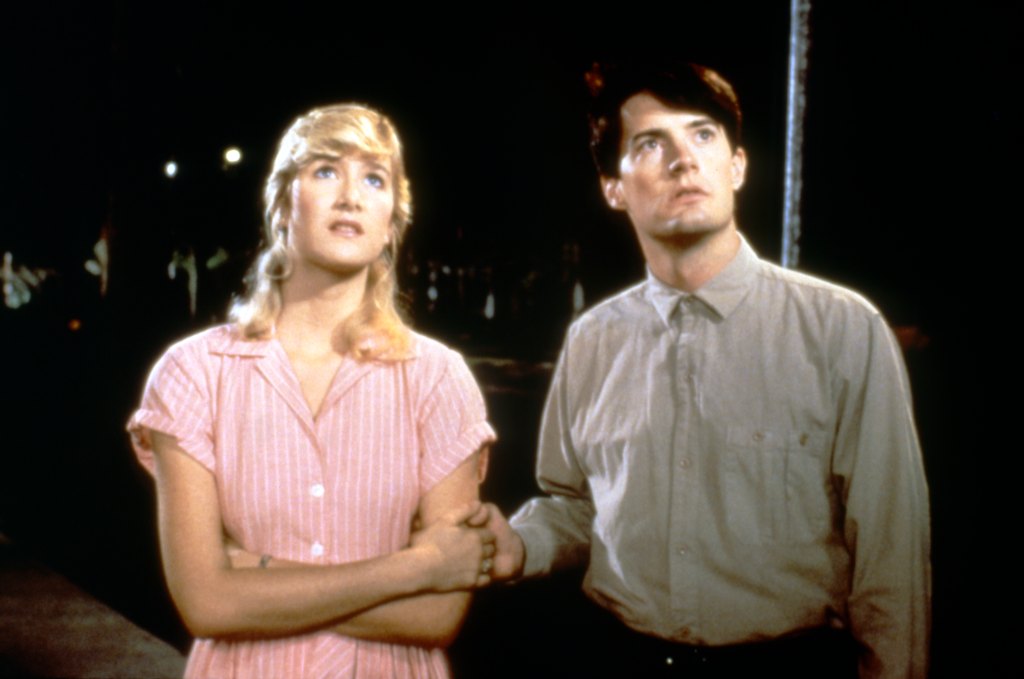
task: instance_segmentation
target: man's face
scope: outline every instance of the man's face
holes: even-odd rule
[[[618,178],[602,177],[602,188],[610,207],[627,212],[644,247],[654,241],[686,243],[710,233],[734,227],[734,193],[743,183],[746,165],[745,152],[738,148],[734,153],[722,126],[701,112],[668,107],[648,93],[639,93],[627,99],[621,108],[622,132]]]

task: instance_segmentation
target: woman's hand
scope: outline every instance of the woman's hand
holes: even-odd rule
[[[426,571],[431,574],[432,590],[443,592],[460,590],[487,585],[490,581],[489,571],[492,558],[495,552],[494,535],[488,528],[470,525],[471,521],[482,513],[480,502],[473,502],[445,513],[434,522],[413,535],[410,547],[424,558]]]
[[[237,542],[230,536],[225,533],[224,538],[224,550],[230,562],[233,569],[246,568],[255,568],[260,566],[260,556],[247,551]]]
[[[203,637],[280,636],[328,626],[372,610],[387,609],[387,614],[358,624],[374,626],[379,638],[421,639],[426,645],[446,644],[461,622],[469,596],[464,594],[433,595],[411,632],[394,626],[394,622],[409,618],[405,606],[390,607],[391,602],[420,599],[443,584],[451,590],[452,582],[469,579],[465,572],[478,567],[483,554],[484,530],[457,527],[457,521],[475,511],[475,505],[448,514],[445,510],[468,503],[466,498],[436,511],[422,511],[425,525],[432,526],[442,517],[446,521],[426,533],[421,546],[351,563],[310,567],[284,567],[273,570],[234,566],[225,545],[217,488],[212,474],[180,448],[175,438],[158,432],[151,432],[155,456],[161,549],[168,586],[185,623],[194,635]],[[447,621],[440,633],[419,634],[437,623],[441,610],[436,599],[453,599],[444,617]],[[449,487],[448,500],[459,494]],[[236,560],[246,556],[235,551]]]
[[[419,584],[419,594],[408,594],[347,615],[342,612],[329,627],[336,633],[368,640],[433,647],[446,647],[453,641],[463,621],[469,602],[468,588],[486,585],[490,578],[483,574],[495,552],[489,529],[479,530],[487,521],[487,513],[478,500],[476,491],[482,458],[486,453],[481,451],[467,459],[460,467],[428,493],[421,505],[409,547],[382,560],[372,569],[376,577],[381,574],[381,566],[392,559],[408,556]],[[325,566],[297,563],[273,555],[266,566],[275,574],[259,568],[260,555],[247,550],[219,528],[219,550],[230,569],[268,578],[288,570],[311,573],[350,568],[355,565]],[[264,595],[272,589],[270,580],[265,580],[257,594]],[[434,579],[452,590],[435,594]],[[452,587],[454,581],[468,581],[472,578],[472,582],[461,590]],[[195,508],[198,503],[193,497],[187,505]],[[246,603],[257,597],[255,592],[245,598]],[[318,592],[317,602],[324,603],[323,594]],[[479,556],[474,555],[474,544],[479,545]],[[202,485],[200,477],[190,486]],[[298,601],[298,597],[289,597],[290,604]],[[194,573],[199,569],[189,568],[187,572]],[[224,601],[216,597],[204,600]]]

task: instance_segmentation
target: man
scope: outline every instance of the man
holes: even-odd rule
[[[584,591],[622,623],[612,648],[589,671],[607,674],[678,671],[680,676],[746,676],[753,672],[796,677],[919,677],[926,675],[930,596],[927,492],[901,353],[879,313],[856,293],[760,260],[736,229],[734,194],[743,184],[748,159],[740,144],[741,112],[733,89],[720,75],[702,66],[688,64],[672,71],[636,68],[592,72],[591,144],[606,202],[630,218],[648,266],[647,280],[594,307],[571,327],[553,379],[539,438],[538,482],[548,495],[523,505],[507,526],[496,510],[491,523],[500,540],[493,573],[498,578],[532,577],[569,565],[587,563]]]

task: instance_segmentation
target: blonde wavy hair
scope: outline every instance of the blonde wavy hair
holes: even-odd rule
[[[411,220],[411,193],[403,162],[400,140],[392,123],[381,113],[359,104],[337,104],[314,109],[296,119],[282,138],[264,189],[265,208],[262,247],[246,278],[246,290],[243,296],[233,302],[228,316],[244,337],[252,339],[270,337],[282,306],[281,283],[289,277],[292,265],[286,247],[287,224],[291,210],[291,186],[299,171],[317,157],[342,155],[356,151],[390,160],[395,203],[391,224],[391,238],[379,258],[370,265],[364,298],[360,307],[346,322],[342,334],[344,349],[360,360],[400,360],[408,356],[412,337],[396,308],[397,286],[395,267],[398,246]]]

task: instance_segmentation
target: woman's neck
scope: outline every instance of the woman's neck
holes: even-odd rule
[[[364,298],[369,270],[364,269],[349,277],[341,277],[331,272],[295,272],[282,283],[282,309],[276,322],[276,335],[288,352],[313,357],[334,353],[341,354],[344,350],[340,335],[343,324],[360,306]]]

